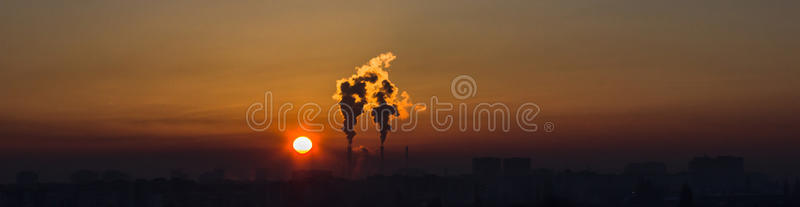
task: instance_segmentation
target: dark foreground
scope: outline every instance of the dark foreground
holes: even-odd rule
[[[413,169],[402,169],[390,176],[373,176],[362,179],[344,179],[332,176],[329,171],[296,171],[288,181],[235,181],[225,179],[224,173],[208,174],[193,181],[179,174],[168,179],[132,180],[123,173],[114,170],[101,173],[82,171],[73,174],[71,183],[39,183],[34,172],[20,172],[17,177],[17,183],[0,186],[0,206],[54,206],[105,207],[216,206],[374,206],[380,207],[403,206],[646,206],[650,207],[669,206],[800,206],[800,182],[771,178],[761,174],[744,172],[740,157],[699,157],[689,162],[689,172],[667,174],[664,165],[660,163],[634,163],[627,166],[623,174],[602,174],[586,171],[577,172],[567,171],[555,172],[545,169],[531,169],[528,158],[477,158],[473,160],[473,173],[468,175],[448,176],[429,175]]]

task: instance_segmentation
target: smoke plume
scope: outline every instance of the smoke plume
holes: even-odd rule
[[[333,95],[333,99],[339,101],[341,113],[345,117],[343,131],[347,136],[348,142],[351,143],[353,138],[356,134],[354,127],[358,117],[365,111],[372,111],[373,119],[381,132],[381,142],[385,141],[386,134],[391,128],[388,123],[393,116],[402,119],[407,118],[411,104],[408,92],[401,92],[389,79],[389,73],[385,70],[396,57],[391,52],[387,52],[371,59],[365,64],[356,68],[356,73],[349,77],[341,79],[336,82],[337,92]]]
[[[394,93],[395,87],[392,83],[387,80],[383,80],[381,84],[382,86],[379,91],[374,95],[377,101],[378,106],[372,109],[373,120],[380,132],[381,148],[385,141],[388,131],[391,130],[391,126],[389,124],[389,120],[391,116],[398,116],[397,106],[386,102],[387,96]]]
[[[343,116],[345,118],[342,130],[347,136],[348,143],[347,148],[348,170],[352,167],[352,141],[356,133],[354,129],[358,117],[365,111],[370,111],[374,122],[380,132],[381,148],[381,160],[383,160],[383,145],[386,139],[386,135],[391,129],[389,123],[390,119],[395,118],[404,119],[408,117],[411,104],[408,92],[401,92],[389,79],[389,73],[385,70],[396,57],[392,53],[388,52],[370,59],[368,63],[356,68],[356,73],[349,77],[341,79],[336,82],[337,92],[333,95],[333,99],[339,101],[340,109]],[[418,110],[424,110],[424,108],[418,108]]]

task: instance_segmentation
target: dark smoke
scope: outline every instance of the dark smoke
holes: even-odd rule
[[[395,90],[394,86],[387,80],[383,80],[379,92],[375,93],[375,97],[379,105],[373,109],[371,115],[373,116],[373,120],[378,126],[380,133],[380,160],[381,158],[380,167],[380,172],[383,173],[384,165],[384,143],[386,139],[386,136],[391,129],[391,127],[389,124],[390,116],[397,116],[398,114],[396,106],[387,103],[386,98],[392,96]]]
[[[390,116],[394,115],[395,116],[399,115],[398,114],[396,105],[391,105],[386,102],[386,98],[394,94],[395,88],[393,84],[387,80],[383,80],[381,84],[382,86],[379,92],[375,94],[375,99],[376,97],[378,103],[378,107],[373,108],[371,115],[373,116],[373,120],[378,126],[380,133],[381,147],[385,141],[388,131],[391,130],[391,126],[389,124]]]
[[[348,143],[352,143],[352,140],[356,133],[354,129],[357,119],[363,112],[364,105],[367,104],[366,91],[367,83],[373,83],[377,81],[377,77],[374,73],[370,73],[365,76],[355,78],[352,84],[346,81],[341,83],[340,87],[341,93],[340,110],[345,119],[343,130],[347,135]]]
[[[341,112],[345,119],[342,130],[347,135],[347,165],[348,163],[347,172],[348,176],[352,167],[352,147],[351,147],[353,139],[356,134],[354,127],[357,121],[357,119],[363,112],[364,105],[368,103],[367,96],[367,84],[374,84],[377,80],[377,75],[373,73],[366,73],[365,75],[354,78],[350,81],[344,81],[340,83],[339,88],[341,99],[339,103]]]
[[[337,92],[332,96],[335,100],[339,101],[341,112],[344,117],[343,131],[347,136],[347,148],[348,172],[352,167],[352,142],[356,132],[354,131],[357,119],[365,110],[371,110],[373,120],[380,132],[381,148],[381,160],[383,160],[383,143],[385,142],[387,134],[391,129],[389,122],[393,116],[403,120],[409,116],[408,112],[412,105],[408,93],[402,92],[393,84],[389,80],[389,73],[384,69],[390,67],[390,62],[396,58],[392,53],[387,52],[371,59],[365,64],[356,68],[356,73],[349,77],[338,80],[336,84]],[[424,110],[424,107],[414,107],[415,110]]]

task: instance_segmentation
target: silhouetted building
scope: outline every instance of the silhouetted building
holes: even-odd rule
[[[257,182],[265,182],[269,180],[269,170],[266,168],[256,168],[254,174],[254,180]]]
[[[225,169],[221,169],[217,168],[219,169],[215,169],[212,171],[206,172],[202,174],[198,177],[198,181],[201,183],[220,183],[224,181],[225,179]]]
[[[397,169],[394,173],[395,175],[406,176],[420,177],[428,175],[428,173],[422,169],[416,168],[400,168],[402,169]]]
[[[530,158],[515,157],[513,158],[505,158],[502,163],[503,167],[503,171],[504,175],[509,176],[521,176],[528,175],[531,170],[531,162]]]
[[[30,171],[22,171],[24,172],[19,172],[16,176],[16,183],[19,185],[24,186],[29,185],[33,185],[38,183],[38,176],[39,175],[34,172]]]
[[[689,162],[689,172],[691,175],[692,186],[700,193],[707,194],[715,194],[737,192],[741,192],[745,191],[746,185],[746,177],[744,171],[743,158],[730,156],[721,156],[714,158],[704,156],[702,157],[696,157]]]
[[[646,162],[642,163],[631,163],[626,166],[624,170],[624,174],[628,175],[637,176],[657,176],[666,175],[667,173],[666,164],[659,162]]]
[[[88,170],[81,170],[74,173],[70,176],[71,181],[74,183],[81,184],[85,184],[94,182],[98,181],[99,176],[96,172]]]
[[[641,180],[635,187],[629,200],[628,201],[626,206],[637,207],[654,207],[665,206],[663,191],[659,188],[654,185],[651,181],[647,180]]]
[[[130,178],[130,176],[118,170],[109,170],[102,173],[102,180],[107,182],[120,181],[128,181]]]
[[[738,183],[728,179],[743,172],[740,158],[725,157],[719,158],[700,157],[692,161],[692,172],[671,174],[666,174],[662,163],[636,163],[628,165],[624,174],[607,174],[589,171],[581,171],[541,169],[530,170],[530,158],[511,158],[505,159],[484,157],[472,159],[474,176],[466,175],[443,176],[427,174],[418,169],[405,168],[390,176],[379,175],[358,179],[336,179],[330,170],[294,170],[289,181],[254,182],[249,179],[242,180],[226,179],[224,170],[216,169],[199,176],[200,183],[187,179],[184,172],[172,171],[172,179],[158,178],[150,180],[140,179],[130,182],[120,180],[130,179],[125,173],[113,170],[100,173],[84,170],[72,174],[73,183],[52,183],[38,182],[38,176],[32,172],[21,172],[17,174],[17,184],[0,184],[0,207],[17,206],[103,207],[224,206],[254,207],[275,206],[459,206],[589,206],[593,207],[618,206],[675,207],[691,206],[716,207],[745,206],[800,206],[800,181],[790,180],[777,181],[755,173],[745,174],[744,186],[750,186],[747,191],[738,191],[725,183]],[[261,168],[257,174],[255,180],[262,180],[266,175],[266,169]],[[706,191],[702,192],[697,183],[704,184]],[[705,175],[710,180],[696,180]]]
[[[720,156],[713,158],[706,156],[701,157],[696,157],[692,159],[689,163],[689,171],[693,173],[710,174],[720,173],[725,174],[740,174],[744,173],[743,158],[739,157],[727,156]]]
[[[693,194],[688,184],[684,183],[681,188],[679,204],[679,207],[690,207],[694,206],[693,201]]]
[[[333,178],[333,176],[332,171],[324,170],[298,170],[292,172],[291,179],[297,181],[312,181],[329,180]]]
[[[502,164],[500,158],[492,157],[482,157],[478,158],[473,158],[472,163],[472,172],[474,176],[485,177],[499,176],[501,173],[501,168]]]
[[[189,175],[182,170],[178,169],[175,169],[170,171],[170,179],[177,180],[187,180],[189,179]]]

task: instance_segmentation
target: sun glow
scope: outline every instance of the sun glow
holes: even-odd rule
[[[293,147],[297,153],[304,154],[310,151],[312,147],[312,142],[309,138],[304,136],[300,136],[295,139],[293,143]]]

